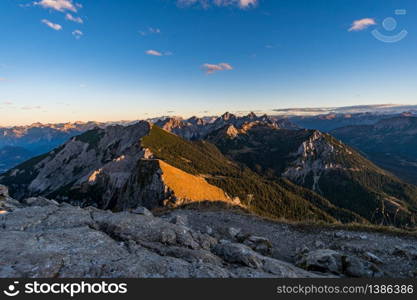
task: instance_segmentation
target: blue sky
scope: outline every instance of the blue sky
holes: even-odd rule
[[[269,111],[277,108],[390,103],[417,104],[417,1],[399,0],[181,0],[89,0],[0,0],[1,41],[0,46],[0,125],[26,124],[38,121],[45,122],[136,119],[171,114],[188,116],[214,114],[226,111]],[[372,35],[373,29],[391,37],[399,33],[404,29],[409,33],[403,40],[395,43],[383,43]],[[388,31],[382,26],[386,17],[394,17],[398,24],[394,30]],[[407,14],[395,15],[397,9],[405,9]]]

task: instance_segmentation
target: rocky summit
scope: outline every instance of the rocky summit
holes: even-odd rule
[[[155,216],[143,207],[134,210],[115,213],[91,207],[81,208],[39,197],[25,199],[19,202],[9,198],[6,187],[0,186],[0,226],[0,253],[3,261],[0,267],[0,277],[28,277],[57,278],[74,277],[185,278],[195,277],[204,278],[267,278],[368,277],[415,277],[417,264],[417,239],[413,237],[315,227],[307,227],[271,222],[237,211],[218,209],[200,210],[180,209]]]

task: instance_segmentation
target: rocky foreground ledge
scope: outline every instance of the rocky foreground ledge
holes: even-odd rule
[[[308,231],[286,224],[274,223],[238,213],[224,210],[212,211],[176,210],[157,218],[146,209],[140,207],[133,211],[114,213],[93,208],[81,208],[43,198],[31,198],[18,202],[8,197],[6,188],[0,186],[0,277],[130,277],[134,278],[167,277],[207,277],[226,278],[249,277],[417,277],[417,239],[410,237],[401,237],[372,233],[324,230]]]

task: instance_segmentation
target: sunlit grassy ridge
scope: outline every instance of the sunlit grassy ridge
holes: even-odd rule
[[[177,198],[188,200],[192,202],[197,201],[231,201],[231,200],[222,189],[210,184],[203,178],[199,176],[192,175],[170,165],[162,161],[159,161],[159,165],[162,171],[162,177],[165,183],[174,193]]]

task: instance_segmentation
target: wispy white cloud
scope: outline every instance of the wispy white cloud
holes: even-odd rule
[[[160,52],[155,50],[148,50],[145,52],[147,55],[158,56],[162,56],[164,55]]]
[[[149,27],[148,29],[150,33],[158,34],[162,32],[161,31],[159,28],[155,28]]]
[[[67,13],[65,17],[66,19],[67,20],[81,24],[83,24],[83,19],[80,17],[73,16],[71,13]]]
[[[40,0],[42,1],[34,2],[34,5],[38,5],[44,8],[51,9],[62,12],[67,11],[77,12],[77,9],[82,7],[81,4],[75,3],[71,0]]]
[[[41,20],[42,23],[53,29],[57,31],[62,30],[63,27],[59,24],[54,23],[46,19]]]
[[[252,5],[256,5],[258,2],[258,0],[239,0],[238,3],[239,1],[239,6],[243,7],[247,7]]]
[[[84,20],[80,17],[75,14],[83,7],[82,4],[73,2],[77,0],[37,0],[39,1],[34,1],[29,4],[33,6],[38,6],[46,9],[55,10],[61,12],[65,14],[65,19],[72,22],[83,24]],[[42,19],[41,22],[49,27],[54,30],[59,31],[63,29],[62,25],[52,22],[47,19]],[[77,29],[77,30],[72,31],[72,35],[78,40],[83,34],[83,32]]]
[[[348,31],[360,31],[365,29],[369,27],[370,26],[378,24],[376,22],[373,18],[363,18],[365,19],[356,20],[354,21]]]
[[[145,36],[153,34],[160,34],[161,32],[162,31],[158,28],[148,27],[147,30],[140,30],[139,33],[141,36]]]
[[[148,55],[155,56],[168,56],[172,55],[172,52],[166,51],[167,52],[162,52],[155,50],[151,50],[153,49],[149,50],[148,50],[144,52]]]
[[[252,6],[256,6],[258,4],[259,0],[177,0],[177,4],[180,6],[189,6],[193,5],[198,4],[205,8],[206,8],[213,5],[216,6],[236,6],[243,9],[248,8]]]
[[[72,34],[76,39],[80,39],[84,34],[82,31],[77,29],[78,30],[74,30],[72,33]]]
[[[276,44],[266,44],[265,47],[267,49],[275,49],[280,47],[280,45]]]
[[[203,64],[202,68],[205,70],[206,74],[212,74],[218,71],[226,71],[233,70],[233,67],[228,63],[211,64],[205,63],[207,64]]]

